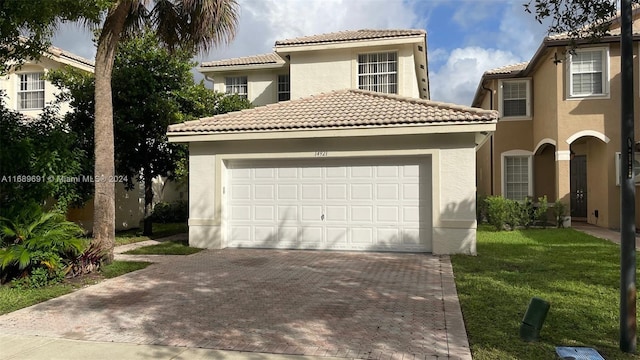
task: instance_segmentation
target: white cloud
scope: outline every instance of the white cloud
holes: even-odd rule
[[[518,56],[508,51],[493,49],[486,49],[478,47],[467,47],[463,48],[457,48],[450,52],[448,59],[437,71],[430,70],[430,80],[431,98],[435,100],[466,105],[470,105],[482,74],[487,70],[509,64],[516,63],[522,61]]]
[[[401,0],[323,0],[319,1],[299,0],[240,0],[241,13],[238,33],[233,43],[226,47],[220,47],[201,57],[206,60],[212,60],[270,52],[276,40],[346,30],[369,28],[410,28],[417,27],[419,20],[409,4]]]

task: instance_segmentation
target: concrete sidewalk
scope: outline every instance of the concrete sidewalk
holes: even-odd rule
[[[595,237],[603,239],[608,240],[619,245],[621,235],[619,231],[612,230],[607,228],[600,227],[584,222],[573,222],[572,227],[574,229]],[[636,233],[636,250],[640,250],[640,237]]]
[[[40,360],[44,359],[55,360],[91,359],[98,360],[125,359],[129,360],[148,359],[215,359],[243,360],[312,360],[316,359],[329,360],[340,358],[274,354],[206,349],[156,345],[144,345],[124,343],[85,341],[56,338],[0,334],[0,359]]]

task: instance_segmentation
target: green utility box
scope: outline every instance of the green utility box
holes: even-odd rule
[[[520,336],[522,340],[529,342],[537,341],[543,324],[550,308],[550,303],[542,299],[535,297],[533,297],[530,302],[527,310],[523,318],[520,330]]]

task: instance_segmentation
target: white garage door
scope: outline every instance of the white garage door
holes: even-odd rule
[[[428,157],[404,157],[406,158],[376,159],[269,161],[237,161],[227,163],[226,210],[226,246],[233,247],[357,250],[380,250],[426,252],[431,251],[431,163]]]

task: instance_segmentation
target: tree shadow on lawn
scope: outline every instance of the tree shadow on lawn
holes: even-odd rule
[[[189,260],[174,260],[123,276],[74,294],[73,299],[60,298],[38,305],[37,311],[43,333],[55,336],[88,340],[155,344],[276,353],[338,356],[360,358],[379,357],[383,354],[447,355],[446,335],[439,257],[421,254],[349,253],[343,252],[255,250],[208,250],[189,256]],[[11,321],[28,322],[18,310]],[[67,321],[63,325],[55,318]]]
[[[478,256],[474,258],[457,256],[453,258],[456,281],[474,357],[485,358],[497,348],[502,357],[525,359],[552,358],[555,346],[560,345],[596,347],[606,359],[633,358],[618,351],[619,267],[619,246],[570,229],[531,229],[511,232],[479,231]],[[541,332],[540,343],[527,344],[519,339],[519,326],[530,299],[535,296],[550,302],[551,307]]]

